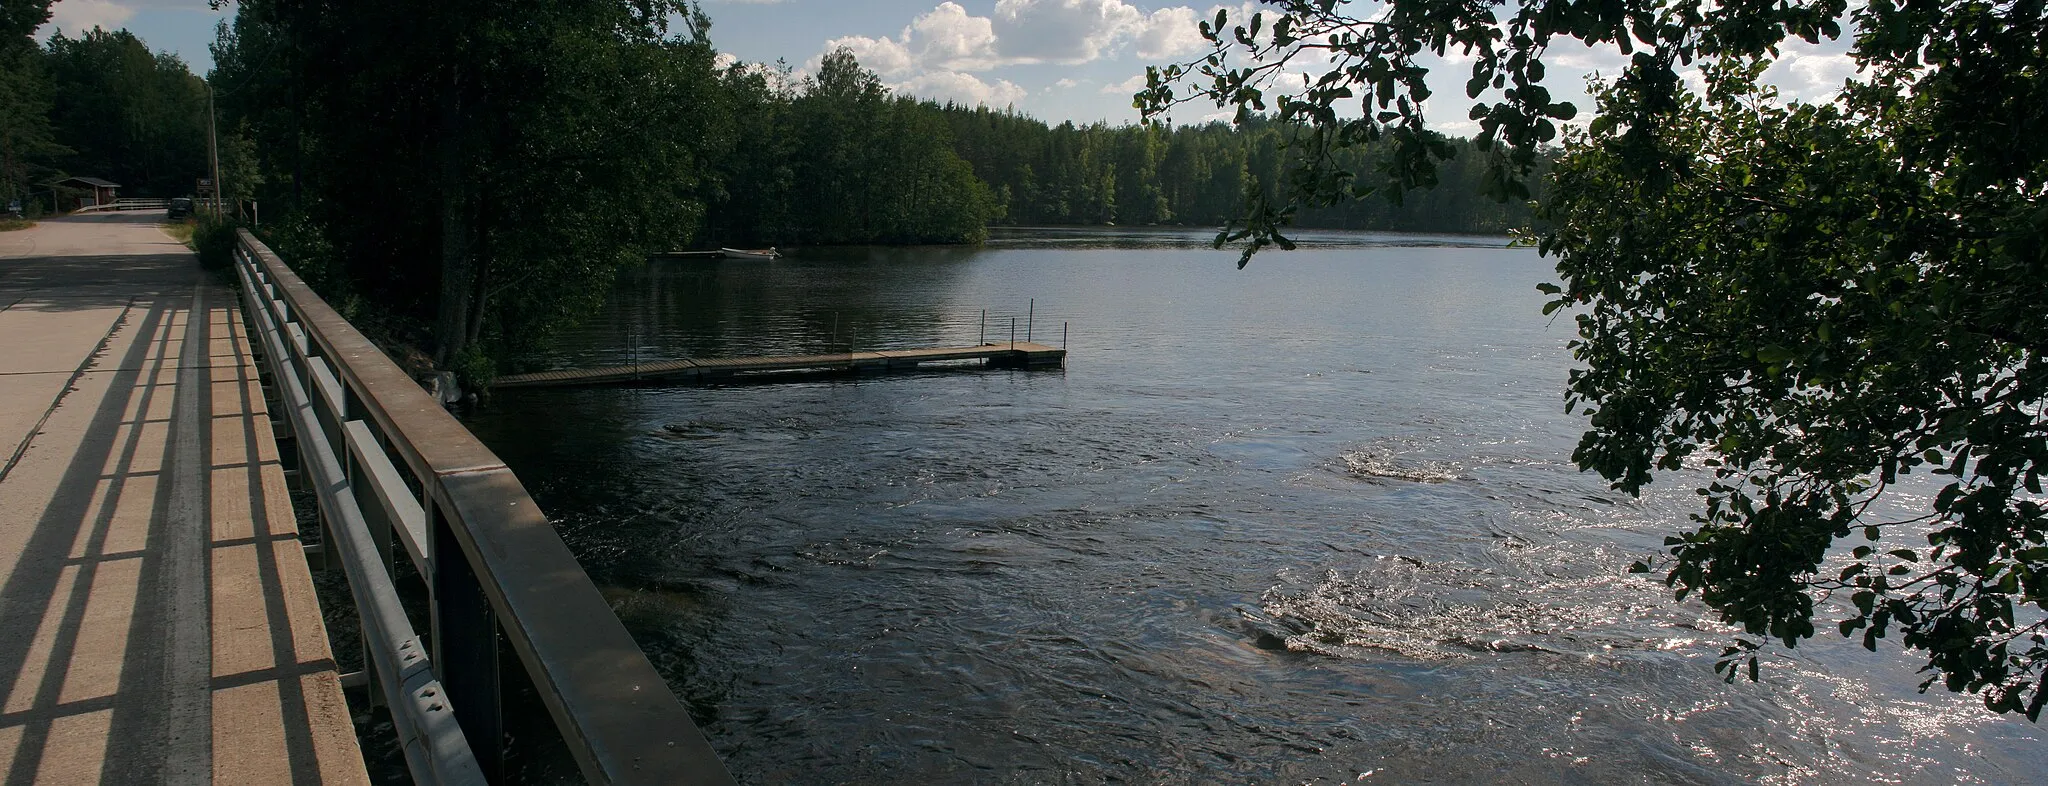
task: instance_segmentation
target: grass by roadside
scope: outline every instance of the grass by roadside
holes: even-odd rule
[[[8,231],[23,230],[35,226],[35,222],[23,219],[0,219],[0,232]]]
[[[189,247],[193,246],[193,237],[196,230],[196,223],[189,220],[170,222],[159,225],[161,229],[175,240]]]

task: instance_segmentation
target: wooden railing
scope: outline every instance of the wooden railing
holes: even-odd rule
[[[270,249],[241,230],[234,265],[257,342],[300,461],[299,477],[317,493],[324,537],[322,559],[337,561],[346,572],[361,620],[372,701],[389,705],[412,776],[420,783],[499,783],[505,776],[498,644],[509,643],[588,782],[729,784],[732,780],[684,708],[629,635],[515,475],[431,396],[307,287]],[[391,580],[395,541],[426,581],[429,611],[424,641],[406,614]]]

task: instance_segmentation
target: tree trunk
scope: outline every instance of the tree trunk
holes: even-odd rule
[[[435,335],[437,346],[436,362],[444,368],[466,348],[474,287],[474,276],[470,242],[471,230],[469,188],[465,172],[466,134],[461,126],[461,77],[459,68],[451,68],[440,101],[440,129],[438,148],[440,184],[441,254],[441,271]]]
[[[471,299],[468,309],[467,322],[465,326],[465,346],[473,346],[479,342],[487,313],[492,274],[492,263],[494,250],[490,247],[489,238],[487,234],[478,237],[479,252],[473,255]],[[487,205],[484,214],[489,214]]]

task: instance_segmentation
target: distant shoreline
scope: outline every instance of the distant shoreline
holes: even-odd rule
[[[1004,245],[1021,241],[1062,239],[1114,241],[1119,238],[1148,237],[1162,241],[1177,240],[1173,245],[1207,248],[1220,228],[1186,225],[1034,224],[1030,225],[989,225],[990,236],[977,243],[826,243],[808,244],[782,243],[776,247],[786,253],[812,248],[970,248],[985,245]],[[1301,242],[1306,249],[1319,246],[1314,234],[1406,238],[1446,238],[1463,240],[1467,243],[1498,240],[1504,246],[1513,240],[1509,232],[1476,232],[1308,227],[1289,227],[1288,234]],[[671,252],[649,256],[658,257]]]

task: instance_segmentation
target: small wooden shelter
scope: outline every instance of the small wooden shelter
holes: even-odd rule
[[[48,183],[55,195],[58,210],[73,210],[94,205],[112,203],[116,198],[120,184],[97,178],[82,176],[71,176]]]

